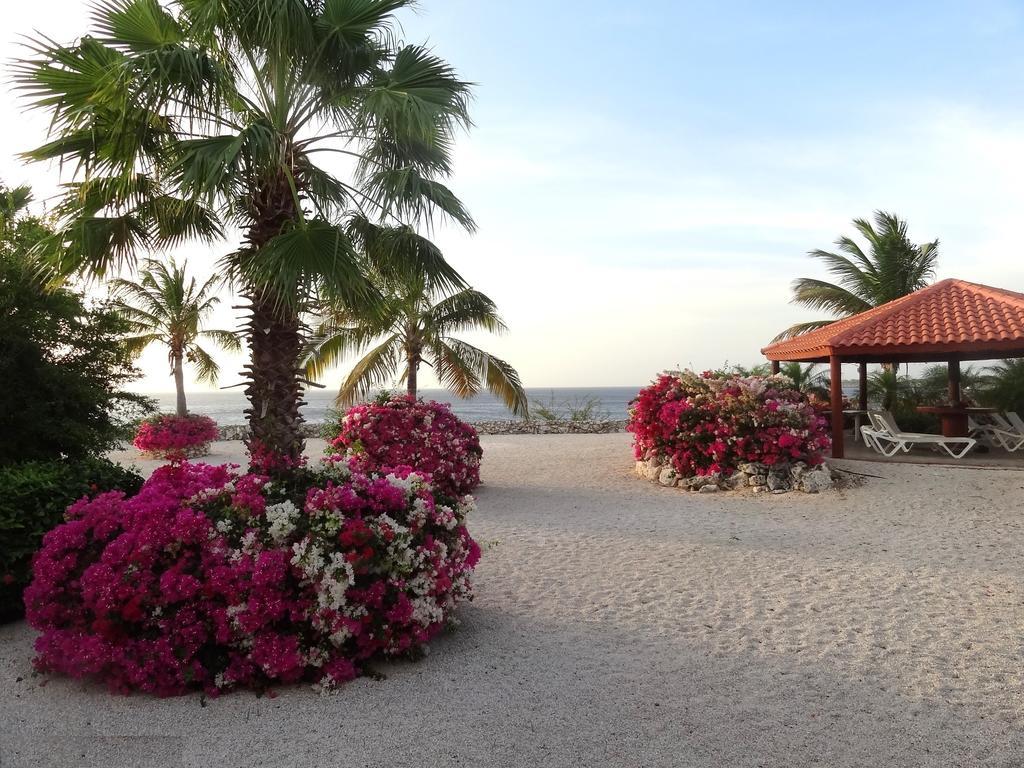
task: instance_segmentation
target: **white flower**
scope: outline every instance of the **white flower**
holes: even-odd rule
[[[269,526],[268,533],[275,542],[281,543],[294,531],[300,510],[289,500],[276,504],[267,506],[265,510],[265,516]]]
[[[419,483],[424,481],[422,476],[416,473],[411,473],[405,478],[399,478],[393,473],[389,473],[385,478],[393,487],[398,488],[408,493]]]
[[[257,536],[256,531],[249,529],[243,536],[241,543],[241,552],[248,554],[252,554],[255,552],[257,543]]]

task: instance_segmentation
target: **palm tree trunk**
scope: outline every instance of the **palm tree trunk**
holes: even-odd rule
[[[298,309],[285,307],[269,291],[261,290],[259,286],[251,286],[247,293],[251,303],[248,329],[252,362],[246,366],[249,383],[245,391],[251,405],[246,411],[250,429],[249,447],[258,446],[284,462],[300,460],[304,449],[300,408],[303,404],[299,362],[303,341]],[[254,222],[246,236],[250,250],[257,251],[297,219],[299,212],[287,178],[280,174],[258,191],[252,202]]]
[[[415,354],[411,354],[408,359],[407,394],[414,399],[417,395],[419,356]]]
[[[173,376],[175,384],[176,394],[176,416],[183,418],[187,415],[187,408],[183,377],[183,366],[182,355],[179,353],[173,356]]]
[[[245,391],[251,405],[246,411],[250,428],[251,440],[274,455],[289,460],[297,460],[302,456],[304,445],[300,408],[303,403],[298,364],[302,345],[300,322],[297,314],[276,306],[272,298],[256,292],[252,299],[249,333],[251,352],[251,364],[247,366],[249,383]]]

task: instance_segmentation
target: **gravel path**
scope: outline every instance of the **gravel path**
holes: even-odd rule
[[[843,466],[883,476],[837,494],[767,497],[689,494],[644,483],[632,476],[627,434],[485,437],[484,484],[471,530],[487,548],[478,572],[478,599],[462,611],[463,627],[437,641],[424,662],[383,665],[387,680],[358,679],[329,698],[302,687],[283,689],[274,699],[236,693],[202,705],[198,696],[167,700],[110,696],[94,686],[31,676],[31,632],[23,623],[0,629],[0,766],[417,766],[1006,766],[1024,765],[1024,574],[1024,472],[856,463]]]

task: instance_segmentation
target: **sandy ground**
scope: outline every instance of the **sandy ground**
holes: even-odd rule
[[[0,628],[0,766],[700,766],[1019,766],[1024,764],[1023,632],[1024,628],[1024,472],[846,462],[839,466],[879,476],[842,492],[814,497],[701,495],[649,485],[632,476],[626,434],[485,437],[485,480],[472,530],[487,547],[478,572],[478,600],[462,610],[463,627],[436,642],[424,662],[383,665],[386,680],[362,679],[323,699],[305,687],[284,688],[274,699],[240,693],[202,704],[198,695],[170,700],[113,697],[94,686],[31,675],[31,631],[23,624]]]

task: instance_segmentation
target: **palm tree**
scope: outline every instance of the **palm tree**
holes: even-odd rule
[[[172,258],[169,265],[152,260],[145,261],[138,283],[124,278],[111,281],[111,290],[117,298],[114,306],[127,322],[131,333],[126,339],[128,350],[137,355],[154,342],[164,344],[168,349],[168,359],[175,384],[177,416],[183,417],[188,414],[184,389],[183,364],[186,360],[194,366],[198,380],[214,384],[219,376],[219,367],[210,354],[198,344],[200,337],[208,338],[228,350],[238,352],[242,349],[238,336],[230,330],[202,330],[203,322],[219,302],[219,298],[212,293],[220,279],[215,275],[199,286],[194,278],[187,279],[185,265],[177,266]]]
[[[397,376],[405,383],[409,396],[417,396],[419,367],[424,363],[432,367],[440,383],[459,397],[470,398],[486,387],[517,415],[526,417],[528,410],[527,399],[517,372],[506,362],[454,336],[458,331],[479,330],[503,334],[507,329],[492,299],[470,287],[448,292],[420,271],[408,269],[377,279],[385,300],[383,312],[370,317],[341,305],[329,310],[317,329],[306,358],[306,375],[315,379],[348,356],[369,350],[356,364],[342,384],[336,402],[343,407],[367,398],[372,392]],[[436,248],[409,228],[384,228],[364,225],[360,239],[372,261],[378,249],[401,251]]]
[[[828,385],[826,374],[821,371],[817,371],[817,365],[813,363],[802,365],[798,362],[789,362],[781,365],[780,372],[792,381],[797,391],[807,394],[827,395]]]
[[[10,188],[0,183],[0,231],[8,233],[15,228],[24,212],[32,201],[31,187],[26,185]]]
[[[66,46],[41,37],[31,43],[33,53],[15,66],[15,82],[32,106],[51,114],[51,140],[26,155],[35,161],[57,160],[75,172],[55,210],[58,232],[40,247],[40,254],[64,273],[103,276],[114,267],[133,264],[136,253],[179,246],[185,240],[217,241],[227,232],[241,231],[240,241],[220,264],[247,303],[251,364],[247,367],[250,437],[272,452],[296,459],[302,451],[300,354],[306,337],[301,313],[321,302],[344,301],[348,306],[379,310],[381,302],[344,224],[353,217],[424,223],[441,214],[472,230],[472,218],[441,179],[450,175],[455,132],[468,124],[469,86],[442,60],[421,46],[400,44],[394,14],[412,0],[119,0],[96,0],[92,33]],[[423,265],[440,281],[462,286],[459,276],[442,261]],[[323,157],[335,159],[341,175],[316,162]]]
[[[988,369],[989,373],[984,384],[981,394],[981,400],[986,404],[1004,411],[1017,411],[1024,410],[1024,359],[1008,359],[999,362]]]
[[[838,278],[837,284],[811,278],[799,278],[793,282],[793,303],[833,314],[832,318],[795,324],[778,335],[776,340],[787,338],[828,325],[836,320],[862,312],[914,292],[926,286],[933,276],[938,258],[938,239],[918,246],[909,240],[906,223],[894,214],[876,210],[873,224],[864,219],[853,219],[853,226],[867,242],[867,252],[852,238],[843,236],[835,241],[839,253],[815,249],[807,255],[824,262],[828,271]]]
[[[948,400],[949,373],[947,364],[940,363],[926,366],[913,381],[916,391],[920,394],[921,404],[934,405],[946,404]],[[960,375],[960,385],[963,394],[973,398],[984,385],[988,378],[974,366],[966,365],[961,368]]]

